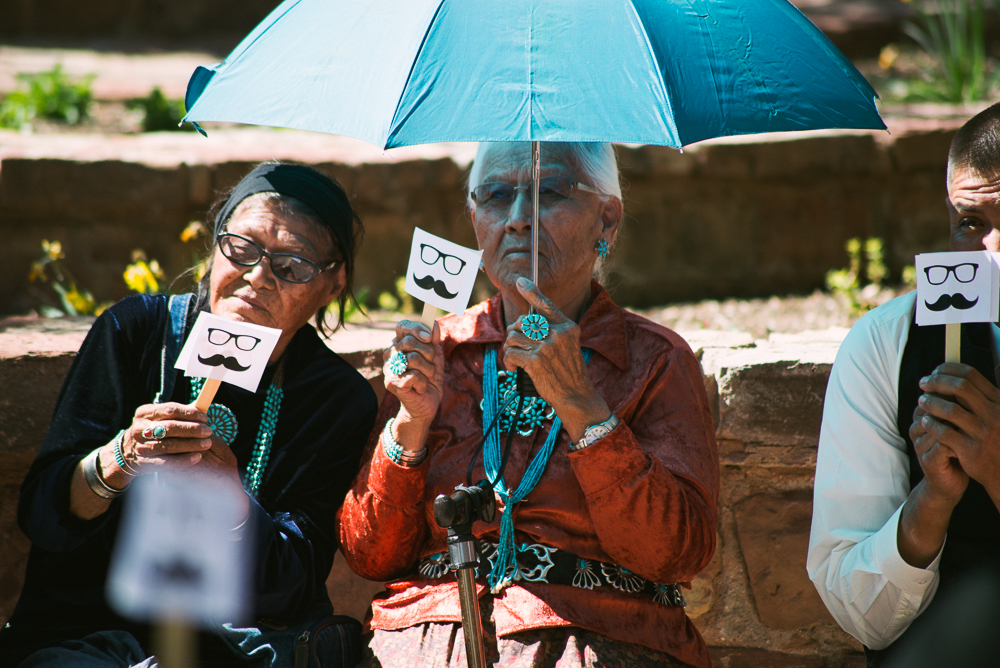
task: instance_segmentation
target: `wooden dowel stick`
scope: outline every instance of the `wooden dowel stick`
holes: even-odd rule
[[[221,380],[208,378],[205,383],[194,405],[202,412],[207,412],[221,383]]]
[[[945,362],[961,362],[961,323],[948,323],[946,325]]]
[[[420,322],[432,330],[437,314],[438,308],[427,302],[424,302],[423,311],[420,320]]]
[[[186,623],[172,619],[165,619],[156,625],[155,630],[154,650],[160,668],[194,668],[195,661],[197,637],[193,629]]]

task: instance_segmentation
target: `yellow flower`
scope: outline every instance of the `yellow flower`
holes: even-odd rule
[[[155,293],[159,291],[159,287],[158,282],[154,273],[146,262],[137,262],[134,264],[128,265],[123,275],[123,277],[129,289],[139,293],[146,294]]]
[[[42,245],[43,251],[54,261],[65,257],[62,251],[61,242],[57,241],[50,242],[47,240],[43,240]]]
[[[197,283],[201,281],[207,272],[207,260],[202,259],[195,265],[193,269],[194,275],[194,281]]]
[[[110,302],[104,302],[94,307],[93,315],[99,316],[108,308],[113,304]]]
[[[164,275],[162,270],[157,260],[154,259],[147,264],[151,272],[155,277],[159,279],[163,279]]]
[[[202,237],[206,235],[206,231],[201,222],[195,220],[190,222],[181,233],[180,240],[185,243]]]
[[[44,264],[38,261],[32,262],[31,270],[28,277],[30,282],[34,282],[40,279],[44,281],[47,280],[45,272]]]
[[[889,44],[881,49],[878,61],[880,68],[887,71],[893,67],[900,54],[899,48],[893,44]]]
[[[66,299],[80,315],[84,315],[90,313],[95,306],[95,302],[91,294],[88,292],[81,293],[74,284],[71,289],[65,295]]]

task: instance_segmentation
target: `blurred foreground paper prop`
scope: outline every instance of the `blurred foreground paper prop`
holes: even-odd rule
[[[954,323],[997,322],[1000,306],[1000,275],[996,254],[986,251],[926,253],[916,256],[917,292],[916,321],[918,325],[936,325]]]
[[[177,359],[175,367],[184,370],[187,376],[217,379],[240,387],[252,392],[256,391],[269,358],[281,334],[281,330],[222,318],[206,312],[201,311]]]
[[[482,254],[482,250],[474,251],[433,235],[419,228],[414,229],[404,291],[416,298],[446,311],[461,315],[468,306]]]
[[[188,471],[183,474],[166,472],[138,477],[130,487],[109,572],[107,588],[108,600],[119,613],[135,619],[153,620],[170,618],[205,624],[240,621],[246,611],[250,547],[247,540],[234,541],[231,529],[241,521],[235,495],[241,491],[198,473]]]

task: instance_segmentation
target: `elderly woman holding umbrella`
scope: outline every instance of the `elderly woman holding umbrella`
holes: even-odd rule
[[[296,165],[264,164],[252,171],[222,203],[215,218],[213,254],[198,296],[132,296],[111,307],[94,324],[66,380],[42,448],[22,485],[18,513],[19,525],[32,541],[24,590],[7,628],[0,632],[0,664],[7,666],[129,666],[153,662],[149,627],[117,616],[105,603],[104,583],[127,488],[135,476],[166,469],[199,471],[239,490],[243,519],[228,538],[249,541],[254,550],[252,604],[254,616],[271,618],[273,625],[309,625],[308,620],[333,615],[325,584],[337,546],[336,512],[354,476],[378,406],[368,382],[324,344],[308,322],[314,315],[320,328],[328,305],[338,300],[341,316],[349,298],[361,222],[340,186],[312,169]],[[201,386],[172,367],[181,341],[199,310],[282,330],[256,394],[224,383],[207,415],[190,404]],[[254,663],[239,657],[238,639],[220,630],[221,636],[203,634],[201,645],[202,665],[291,665],[295,638],[257,650]]]
[[[699,365],[686,343],[674,333],[618,307],[592,275],[618,234],[623,212],[616,160],[610,144],[543,144],[541,171],[538,286],[529,281],[532,212],[528,144],[482,144],[469,179],[469,206],[486,273],[500,291],[494,298],[427,328],[415,322],[401,321],[386,357],[386,393],[360,474],[341,511],[341,542],[351,568],[369,579],[389,580],[388,593],[373,602],[368,666],[465,666],[465,649],[455,577],[449,571],[446,532],[433,521],[432,501],[464,480],[471,461],[475,478],[489,478],[502,510],[492,522],[477,521],[472,529],[480,544],[479,586],[488,660],[502,666],[711,665],[703,639],[685,614],[681,589],[710,561],[715,545],[719,477],[716,444]],[[490,437],[479,460],[484,432],[515,388],[514,371],[528,373],[540,398],[526,400],[521,414],[508,408],[498,416],[503,438]],[[498,444],[515,432],[506,467]]]

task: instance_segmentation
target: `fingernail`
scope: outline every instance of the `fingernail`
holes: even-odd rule
[[[523,277],[519,277],[516,282],[517,286],[522,288],[526,288],[529,286],[529,282],[527,278]]]
[[[921,419],[921,424],[927,427],[930,423],[930,417],[926,416],[922,418]]]
[[[430,341],[431,337],[431,334],[425,330],[422,329],[417,331],[417,335],[419,339],[425,342]]]
[[[929,382],[929,376],[928,376],[921,378],[919,382],[920,384],[924,384],[928,382]]]
[[[207,450],[211,448],[212,446],[212,441],[209,437],[209,439],[202,439],[202,445],[203,449]]]
[[[918,403],[919,405],[923,405],[926,401],[926,395],[923,395],[918,398]]]

